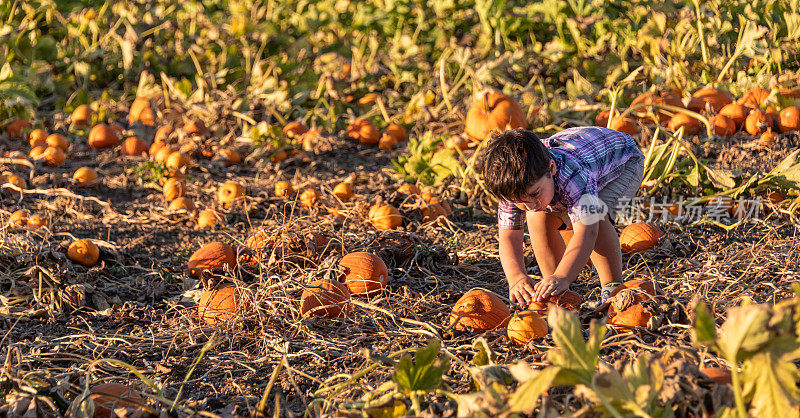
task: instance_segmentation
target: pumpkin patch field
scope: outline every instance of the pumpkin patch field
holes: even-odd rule
[[[800,8],[794,1],[570,1],[566,2],[404,1],[151,0],[130,2],[0,2],[0,149],[0,414],[11,417],[290,416],[400,417],[405,416],[798,416],[800,409]],[[624,279],[603,303],[595,264],[590,259],[568,291],[525,306],[511,303],[498,251],[497,202],[478,171],[482,148],[496,132],[524,127],[543,138],[575,126],[602,126],[630,134],[645,156],[643,181],[636,197],[616,210]],[[531,278],[542,278],[526,235],[525,265]],[[574,236],[568,228],[558,233],[567,244]]]

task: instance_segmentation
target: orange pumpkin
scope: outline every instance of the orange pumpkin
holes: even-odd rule
[[[48,222],[46,218],[38,214],[34,214],[29,217],[27,222],[27,226],[31,228],[39,228],[47,226]]]
[[[755,87],[750,90],[744,94],[741,98],[737,100],[737,103],[745,106],[751,109],[757,109],[763,105],[766,101],[770,95],[770,91],[759,87]]]
[[[165,163],[168,168],[177,170],[186,166],[190,164],[190,158],[183,153],[178,151],[170,153],[167,158]]]
[[[512,98],[497,92],[486,91],[476,94],[466,116],[465,132],[473,141],[482,141],[488,137],[490,133],[494,130],[504,131],[508,129],[526,128],[527,126],[525,115],[520,105]]]
[[[64,162],[66,158],[66,155],[62,149],[58,147],[48,146],[40,157],[44,159],[45,164],[48,166],[54,167],[58,166]]]
[[[301,299],[301,313],[304,317],[306,314],[330,318],[334,318],[346,315],[346,308],[350,295],[348,288],[343,284],[337,281],[329,279],[321,279],[310,284],[303,292]]]
[[[206,126],[203,121],[190,121],[185,124],[182,128],[185,134],[192,136],[202,136],[210,133],[209,129]]]
[[[284,126],[283,131],[289,138],[298,138],[300,137],[309,131],[309,127],[301,122],[294,121],[289,123]]]
[[[99,249],[93,242],[83,239],[79,239],[72,242],[69,246],[67,252],[68,258],[74,262],[87,267],[93,266],[99,260]]]
[[[678,113],[673,116],[669,121],[668,125],[668,129],[673,132],[676,132],[680,127],[684,127],[684,135],[694,135],[700,133],[700,122],[693,117],[685,113]]]
[[[368,120],[362,119],[356,119],[352,121],[347,130],[347,136],[352,139],[357,140],[363,145],[376,145],[379,143],[381,135],[374,123]]]
[[[477,332],[491,330],[502,327],[511,315],[509,308],[495,293],[481,289],[472,289],[465,294],[456,302],[450,315],[450,326],[456,330]]]
[[[622,230],[619,237],[622,253],[632,253],[644,251],[657,245],[659,238],[664,234],[658,227],[652,224],[643,222],[638,222],[629,225]]]
[[[688,109],[699,113],[705,111],[707,105],[710,107],[712,112],[718,112],[726,105],[732,102],[730,95],[725,91],[720,89],[709,87],[698,89],[693,95],[687,106]]]
[[[241,163],[242,159],[241,154],[235,150],[227,148],[222,148],[218,150],[218,156],[225,161],[226,165],[229,165]]]
[[[718,367],[706,367],[698,369],[699,371],[713,381],[718,384],[725,385],[732,385],[732,377],[730,371],[724,368]]]
[[[411,195],[419,195],[421,192],[419,188],[415,185],[410,183],[405,183],[398,187],[397,192],[402,194]]]
[[[758,142],[762,145],[766,146],[770,146],[774,145],[777,141],[779,137],[776,133],[769,129],[761,135]]]
[[[127,138],[123,143],[122,148],[122,154],[128,156],[136,156],[148,153],[148,146],[136,136]]]
[[[174,151],[170,146],[166,144],[162,144],[162,145],[154,154],[150,153],[151,156],[153,156],[153,160],[158,163],[165,163],[167,159]]]
[[[16,119],[10,123],[7,127],[7,133],[10,139],[24,139],[23,133],[32,127],[30,122],[26,120],[22,119]]]
[[[341,280],[346,285],[352,295],[363,298],[371,298],[381,293],[388,283],[388,270],[386,265],[380,257],[366,252],[354,252],[344,256],[338,264],[343,273]]]
[[[735,103],[730,103],[722,108],[719,113],[719,114],[727,117],[732,120],[735,124],[737,130],[741,129],[750,111],[750,109],[741,104]]]
[[[388,125],[385,129],[384,134],[388,134],[394,138],[396,143],[401,143],[406,141],[407,137],[407,133],[406,129],[402,126],[394,123]]]
[[[624,282],[618,286],[611,292],[610,297],[614,297],[615,296],[622,291],[630,289],[643,292],[648,294],[654,296],[661,293],[661,290],[655,282],[648,280],[635,279],[633,280],[629,280]]]
[[[780,132],[783,133],[800,130],[800,109],[795,106],[790,106],[781,110],[779,114],[778,125]]]
[[[354,190],[351,184],[346,182],[343,182],[336,185],[333,190],[333,194],[342,201],[348,201],[354,197]]]
[[[8,223],[11,228],[14,229],[25,228],[28,224],[30,213],[26,210],[22,209],[14,212],[10,215]]]
[[[617,312],[612,308],[611,316],[608,322],[614,329],[625,331],[632,330],[638,327],[646,327],[651,317],[651,313],[640,303],[634,303],[622,311]]]
[[[606,127],[608,126],[608,122],[610,115],[610,110],[607,109],[600,112],[595,118],[595,125],[598,126],[602,127]]]
[[[734,134],[737,130],[736,123],[732,120],[724,115],[720,113],[715,116],[711,121],[714,127],[714,134],[723,137],[728,137]]]
[[[217,197],[219,202],[225,207],[229,207],[233,204],[244,199],[245,195],[245,191],[244,187],[239,184],[235,182],[224,182],[220,187],[218,191]]]
[[[29,144],[32,149],[38,146],[45,145],[48,134],[44,130],[40,129],[35,129],[29,133]]]
[[[146,405],[145,400],[140,392],[126,385],[118,383],[105,383],[93,386],[90,390],[93,403],[95,408],[94,413],[96,418],[108,418],[120,416],[115,412],[121,408],[126,410],[122,416],[135,416],[144,412],[142,407]]]
[[[507,326],[507,335],[510,340],[519,345],[525,345],[534,338],[544,338],[549,332],[548,326],[544,319],[536,312],[526,310],[514,314],[510,319]]]
[[[639,134],[639,128],[636,122],[635,118],[628,116],[623,117],[621,116],[615,116],[611,122],[610,129],[617,130],[615,131],[626,133],[633,136]]]
[[[45,145],[41,145],[31,149],[29,153],[29,157],[33,160],[37,160],[41,158],[45,151],[48,147]]]
[[[67,151],[68,147],[68,143],[65,136],[55,133],[48,136],[45,140],[46,145],[53,147],[58,147],[63,151]]]
[[[204,270],[224,268],[226,267],[235,268],[237,264],[236,253],[230,245],[220,242],[213,242],[200,248],[191,255],[188,262],[188,266],[190,270],[190,274],[195,277],[199,277]]]
[[[760,110],[752,110],[748,116],[745,121],[745,129],[749,134],[754,136],[759,135],[767,131],[767,129],[771,127],[771,118],[764,113]]]
[[[582,298],[575,292],[568,290],[558,295],[551,295],[541,301],[534,301],[530,303],[527,309],[536,312],[542,317],[546,317],[550,308],[557,306],[569,310],[575,311],[579,310],[583,302]]]
[[[155,124],[155,120],[153,109],[152,109],[149,97],[137,97],[132,104],[129,113],[128,122],[130,126],[138,122],[144,125],[152,126]]]
[[[196,206],[190,198],[183,196],[184,197],[179,197],[171,201],[167,209],[171,211],[180,210],[184,210],[188,212],[193,212],[196,210]]]
[[[307,189],[300,194],[300,202],[303,208],[309,210],[314,207],[319,197],[317,192],[313,189]]]
[[[201,320],[208,324],[212,325],[218,322],[223,322],[228,320],[240,311],[241,296],[239,290],[234,284],[228,283],[222,283],[213,289],[204,291],[198,304],[198,315]]]
[[[166,199],[171,201],[180,197],[184,196],[186,192],[186,188],[185,184],[183,180],[178,178],[170,178],[166,180],[163,186],[163,193]]]
[[[5,177],[5,181],[4,184],[10,184],[15,186],[21,189],[27,189],[27,183],[21,176],[11,174]],[[16,191],[10,190],[12,189],[6,189],[15,193]]]
[[[71,123],[76,127],[89,127],[93,113],[92,109],[86,104],[83,104],[76,107],[73,111],[71,115]]]
[[[275,195],[279,197],[287,197],[293,195],[295,191],[290,183],[286,181],[278,181],[275,185]]]
[[[385,203],[383,204],[378,204],[374,205],[369,209],[368,216],[369,222],[378,229],[383,230],[397,229],[402,223],[402,217],[397,209],[391,205]]]
[[[208,228],[212,228],[224,222],[224,217],[220,213],[213,209],[208,208],[204,210],[199,213],[197,221],[198,225],[197,224],[198,228],[203,229]]]
[[[322,135],[322,131],[319,129],[312,129],[305,133],[302,137],[302,146],[303,150],[308,151],[313,151],[316,142]]]
[[[108,125],[106,124],[98,124],[91,129],[88,138],[88,143],[91,148],[96,149],[101,149],[113,147],[117,145],[119,141],[118,132]]]
[[[393,136],[388,134],[384,134],[380,139],[378,143],[379,149],[385,151],[389,151],[393,150],[396,144],[396,140]]]
[[[670,91],[656,93],[651,91],[648,91],[636,97],[632,102],[630,107],[647,104],[667,105],[682,108],[684,107],[680,96]],[[652,109],[654,116],[649,116],[647,120],[651,120],[659,123],[663,125],[669,121],[673,112],[654,107]],[[649,109],[645,108],[644,108],[634,110],[638,113],[644,113]]]

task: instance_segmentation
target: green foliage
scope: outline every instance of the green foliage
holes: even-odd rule
[[[412,361],[411,355],[407,354],[401,357],[395,368],[393,379],[402,392],[409,395],[419,391],[431,391],[437,388],[441,383],[442,376],[449,368],[449,360],[439,358],[440,350],[441,346],[439,341],[435,340],[431,340],[427,346],[417,350]]]
[[[426,132],[422,137],[409,139],[408,148],[408,155],[401,156],[391,163],[394,169],[403,179],[412,182],[419,182],[426,185],[433,186],[441,185],[446,179],[459,172],[460,165],[456,155],[452,150],[440,148],[444,137],[434,137],[431,132]]]

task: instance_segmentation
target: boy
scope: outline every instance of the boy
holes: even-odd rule
[[[509,296],[512,302],[527,307],[530,303],[567,291],[589,258],[599,274],[603,302],[622,279],[622,260],[619,238],[613,224],[618,201],[634,197],[641,184],[644,168],[644,156],[631,135],[600,127],[577,127],[567,129],[545,139],[540,139],[531,131],[516,129],[493,135],[482,154],[480,165],[488,190],[498,198],[499,255],[504,272],[509,283]],[[527,220],[535,257],[543,278],[535,284],[527,274],[523,259],[523,219]],[[575,234],[567,247],[558,231],[571,225]]]

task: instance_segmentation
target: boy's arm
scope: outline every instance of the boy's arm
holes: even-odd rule
[[[573,237],[566,249],[562,258],[555,270],[552,276],[545,277],[535,285],[535,289],[532,300],[536,301],[540,301],[546,298],[552,294],[560,294],[564,291],[568,290],[569,286],[577,277],[581,269],[587,262],[594,248],[599,230],[599,223],[594,223],[589,225],[579,222],[573,224]]]
[[[526,271],[523,252],[524,248],[524,234],[523,230],[519,230],[499,229],[499,253],[501,264],[509,284],[509,296],[512,302],[527,305],[532,301],[533,289],[533,282],[527,274]]]

